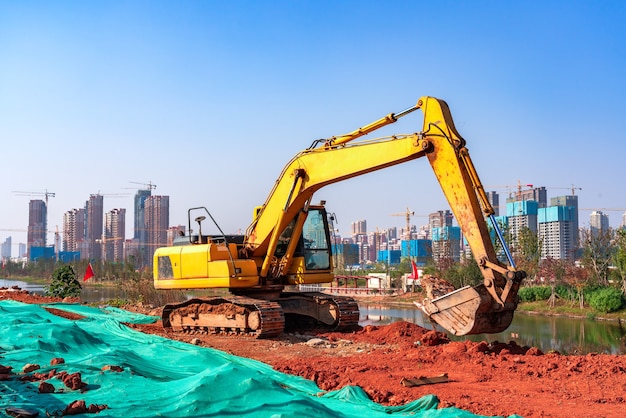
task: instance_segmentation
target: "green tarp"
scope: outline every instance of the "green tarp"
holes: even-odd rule
[[[353,417],[412,416],[434,418],[477,417],[471,413],[454,408],[437,409],[438,399],[429,395],[403,406],[388,407],[372,402],[360,388],[354,386],[331,392],[323,392],[312,381],[278,372],[263,363],[230,355],[217,350],[195,346],[135,331],[120,322],[149,322],[157,319],[112,308],[100,309],[74,304],[33,305],[10,301],[0,301],[0,365],[12,367],[15,374],[10,380],[0,382],[0,417],[7,407],[27,408],[38,411],[40,416],[59,414],[68,404],[76,400],[83,400],[88,404],[107,405],[108,409],[101,411],[97,417],[209,417],[213,416],[304,417]],[[42,366],[35,372],[44,373],[54,369],[58,372],[79,373],[87,385],[84,391],[67,389],[56,377],[46,381],[56,387],[52,394],[38,394],[39,382],[26,382],[18,380],[23,366],[30,363]],[[75,321],[54,315],[45,310],[45,305],[81,314],[86,318]],[[108,365],[123,367],[123,372],[101,370]],[[65,360],[64,364],[50,366],[50,361],[59,356]]]

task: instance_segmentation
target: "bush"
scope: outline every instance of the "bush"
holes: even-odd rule
[[[577,297],[577,290],[573,287],[561,284],[560,284],[556,286],[556,294],[563,300],[575,300]]]
[[[71,297],[79,297],[82,289],[80,282],[76,279],[76,275],[72,267],[67,265],[58,268],[53,272],[51,284],[44,289],[47,296],[60,297],[60,298]]]
[[[530,287],[525,287],[521,288],[518,292],[519,297],[522,302],[529,302],[545,300],[549,299],[551,295],[551,286],[532,286]]]
[[[621,291],[615,288],[603,288],[591,293],[589,301],[590,306],[594,309],[601,312],[607,313],[619,310],[623,305],[623,299]]]
[[[533,287],[523,287],[519,289],[518,294],[519,297],[522,302],[532,302],[536,299],[533,298],[535,297]]]
[[[540,301],[549,299],[552,293],[552,291],[551,286],[538,286],[534,288],[535,290],[535,300]]]

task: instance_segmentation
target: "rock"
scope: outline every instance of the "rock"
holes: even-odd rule
[[[429,346],[433,346],[450,343],[450,340],[445,333],[440,332],[432,330],[427,332],[423,335],[419,341],[422,345]]]
[[[25,364],[22,370],[23,373],[27,373],[40,369],[40,366],[36,364]]]
[[[201,344],[201,340],[198,338],[194,338],[191,340],[191,344],[195,345],[199,345]]]
[[[77,400],[72,402],[66,407],[62,413],[63,416],[68,415],[76,415],[86,413],[97,413],[109,407],[106,405],[101,405],[91,404],[87,408],[86,403],[84,400]]]
[[[544,354],[541,350],[535,347],[531,347],[526,351],[526,355],[533,356],[540,356]]]
[[[40,382],[38,389],[39,393],[54,393],[55,391],[55,387],[51,384],[47,382]]]
[[[104,371],[122,372],[124,370],[122,367],[113,365],[104,365],[101,370]]]
[[[12,367],[10,366],[4,366],[0,365],[0,374],[11,374],[12,372]]]
[[[63,358],[54,358],[50,361],[50,365],[53,365],[64,364],[65,362]]]
[[[73,390],[82,389],[88,385],[84,382],[82,382],[81,376],[78,372],[70,374],[66,372],[62,372],[57,375],[58,379],[62,380],[65,386]]]
[[[305,344],[312,347],[316,346],[323,345],[326,343],[323,339],[319,338],[313,338],[309,340],[305,343]]]

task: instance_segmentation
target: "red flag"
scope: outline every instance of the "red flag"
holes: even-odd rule
[[[85,274],[83,280],[86,281],[90,278],[93,277],[94,277],[94,273],[92,267],[90,263],[88,263]]]
[[[412,260],[411,259],[412,267],[412,274],[408,277],[413,279],[417,280],[419,277],[418,271],[416,263]]]

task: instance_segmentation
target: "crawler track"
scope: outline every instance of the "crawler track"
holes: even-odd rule
[[[175,331],[193,333],[226,334],[241,334],[250,335],[260,338],[274,337],[282,333],[284,329],[284,316],[281,306],[274,302],[239,296],[225,298],[193,299],[177,304],[169,304],[164,307],[162,317],[164,327],[171,328]]]

